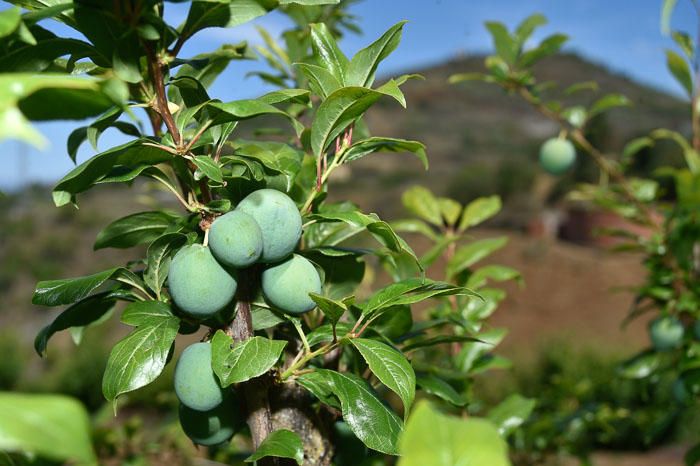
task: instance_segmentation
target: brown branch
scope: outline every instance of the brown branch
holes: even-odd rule
[[[273,431],[272,418],[268,394],[269,380],[262,376],[242,383],[240,387],[244,396],[247,414],[247,422],[250,429],[254,447],[256,450],[267,436]],[[248,340],[254,336],[251,312],[251,294],[253,274],[242,270],[240,275],[239,286],[239,297],[236,315],[229,326],[228,331],[236,342]],[[271,460],[260,464],[274,464]]]
[[[163,120],[175,143],[180,148],[182,144],[182,138],[178,130],[168,106],[167,98],[165,92],[165,87],[162,66],[150,44],[144,42],[144,48],[146,52],[149,70],[156,93],[157,101],[156,103],[158,112]]]
[[[629,185],[628,181],[623,172],[619,170],[616,166],[610,163],[603,153],[590,143],[580,128],[572,127],[566,119],[559,113],[553,111],[545,105],[525,87],[520,87],[519,92],[522,97],[542,114],[556,123],[563,128],[568,128],[573,140],[579,144],[592,158],[598,167],[620,185],[625,197],[636,206],[644,218],[641,220],[648,225],[654,225],[653,215],[648,207],[637,199]]]

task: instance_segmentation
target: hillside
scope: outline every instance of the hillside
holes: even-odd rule
[[[417,161],[400,154],[384,154],[366,158],[352,165],[352,174],[344,173],[343,180],[352,177],[353,185],[333,188],[332,196],[357,200],[365,208],[393,218],[398,213],[395,208],[401,192],[410,185],[418,183],[463,201],[496,191],[505,196],[511,212],[530,212],[540,206],[529,194],[537,176],[542,176],[535,163],[539,146],[544,139],[556,135],[559,129],[518,98],[509,95],[494,85],[479,83],[446,84],[449,76],[456,73],[483,71],[483,56],[462,57],[438,66],[410,71],[420,73],[426,80],[411,80],[403,86],[407,98],[408,110],[404,111],[394,102],[387,98],[369,112],[367,120],[373,134],[419,140],[426,144],[431,166],[426,173]],[[592,138],[599,142],[604,150],[617,151],[628,140],[655,128],[663,127],[684,131],[688,130],[687,106],[678,99],[610,72],[605,68],[573,55],[560,55],[544,61],[535,71],[541,82],[551,81],[560,82],[560,90],[576,82],[594,80],[600,84],[600,92],[581,92],[567,103],[587,103],[607,93],[623,93],[633,102],[633,106],[614,110],[595,122]],[[567,183],[590,176],[591,169],[581,162],[575,174],[564,177],[560,182]],[[523,219],[516,217],[510,223],[520,227]],[[675,148],[666,146],[661,148],[672,154]]]

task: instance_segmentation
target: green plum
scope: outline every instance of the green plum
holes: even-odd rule
[[[216,219],[213,223],[209,232],[209,246],[215,258],[224,265],[237,268],[244,268],[250,266],[260,258],[263,248],[263,235],[260,227],[252,216],[240,210],[234,210]]]
[[[290,314],[300,314],[315,308],[315,302],[308,296],[310,292],[321,294],[321,281],[318,273],[313,264],[303,257],[295,254],[290,258],[263,271],[262,276],[262,288],[265,298],[274,306]]]
[[[572,143],[566,139],[556,138],[551,138],[542,145],[539,156],[540,162],[544,170],[554,175],[559,175],[570,169],[576,158],[576,151]]]
[[[657,350],[662,351],[673,349],[680,347],[682,343],[684,332],[683,324],[675,317],[662,317],[653,321],[650,325],[650,332],[653,345]]]
[[[205,319],[212,316],[232,302],[237,288],[237,280],[215,260],[209,248],[199,244],[194,244],[181,248],[171,262],[168,275],[168,287],[173,300],[177,307],[190,316],[200,319]]]
[[[174,390],[181,403],[194,410],[203,411],[211,410],[223,402],[223,391],[218,382],[211,365],[211,344],[207,342],[200,342],[188,346],[179,357],[174,373]]]
[[[250,194],[239,203],[236,210],[246,213],[253,217],[260,227],[262,234],[263,243],[261,261],[267,263],[273,263],[284,259],[293,252],[302,234],[302,218],[296,205],[290,197],[279,191],[271,189],[260,189]]]
[[[182,403],[179,408],[179,420],[185,434],[196,444],[204,446],[213,446],[228,442],[242,425],[242,419],[239,410],[239,403],[234,393],[227,394],[226,398],[221,404],[210,410],[204,411],[193,410]]]

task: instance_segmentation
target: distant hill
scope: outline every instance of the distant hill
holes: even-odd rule
[[[449,76],[456,73],[484,71],[484,56],[465,56],[434,67],[409,71],[419,73],[427,79],[410,81],[403,86],[409,107],[406,111],[389,99],[385,99],[369,112],[367,120],[373,134],[419,140],[426,144],[430,161],[430,170],[425,173],[417,161],[401,154],[379,154],[352,164],[351,173],[343,173],[343,180],[352,179],[352,185],[331,186],[331,197],[355,199],[365,208],[390,217],[397,216],[397,201],[405,188],[416,183],[428,186],[435,191],[466,201],[477,195],[499,193],[506,197],[511,211],[522,212],[538,207],[526,196],[541,173],[536,164],[537,151],[543,139],[557,135],[558,128],[516,96],[509,95],[496,86],[477,82],[452,85],[447,84]],[[592,124],[592,138],[606,151],[620,150],[626,141],[661,126],[688,133],[688,106],[679,99],[611,72],[604,67],[568,53],[544,60],[535,71],[540,82],[555,81],[561,90],[574,83],[593,80],[599,83],[601,89],[596,93],[582,90],[566,103],[589,103],[607,93],[623,93],[634,103],[632,107],[613,110]],[[585,162],[580,163],[576,173],[563,178],[562,183],[593,177],[593,171]],[[674,156],[675,147],[663,146],[664,153]]]

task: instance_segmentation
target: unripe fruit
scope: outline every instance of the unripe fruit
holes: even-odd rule
[[[576,158],[576,152],[572,143],[566,139],[556,138],[551,138],[542,145],[539,156],[540,162],[544,170],[554,175],[558,175],[563,173],[569,169],[573,164]]]
[[[663,317],[653,321],[650,325],[650,332],[652,341],[655,348],[660,351],[668,350],[680,347],[683,339],[684,332],[684,328],[681,322],[676,317]]]
[[[265,297],[272,305],[290,314],[300,314],[315,308],[315,303],[309,296],[310,292],[321,294],[321,281],[318,273],[314,266],[304,257],[294,254],[290,259],[266,269],[262,274],[262,289]]]
[[[169,269],[168,278],[168,287],[174,303],[184,312],[199,319],[205,319],[215,314],[233,300],[237,286],[236,279],[214,259],[209,248],[199,244],[194,244],[181,248],[173,259]]]
[[[263,247],[262,231],[253,217],[240,210],[234,210],[216,219],[211,226],[209,233],[209,246],[212,253],[219,262],[230,267],[243,268],[247,267],[254,263],[260,258]]]
[[[239,203],[237,210],[247,213],[255,219],[261,229],[263,246],[261,261],[268,263],[280,261],[293,252],[301,236],[302,230],[302,219],[298,209],[292,199],[282,192],[271,189],[261,189],[250,194]]]
[[[241,425],[238,404],[236,397],[232,394],[227,396],[225,401],[217,407],[207,411],[199,411],[191,409],[181,403],[179,410],[179,420],[184,432],[194,443],[205,446],[213,446],[221,444],[230,440]]]
[[[174,374],[174,390],[181,403],[189,408],[199,411],[208,411],[221,404],[223,400],[223,391],[218,382],[211,366],[211,344],[207,342],[201,342],[190,345],[182,352],[176,366]]]

